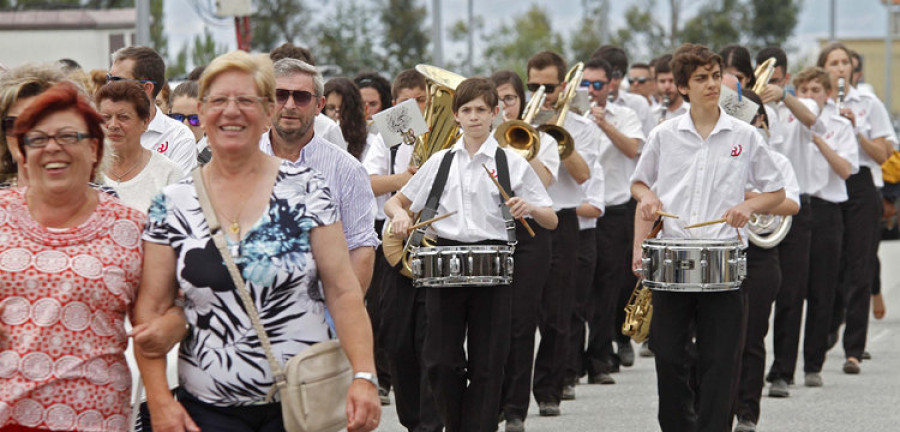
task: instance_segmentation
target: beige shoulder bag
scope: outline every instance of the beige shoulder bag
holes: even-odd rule
[[[276,382],[265,400],[270,403],[276,392],[280,393],[284,425],[287,432],[335,432],[347,427],[347,420],[345,408],[348,390],[352,380],[352,368],[338,340],[331,340],[315,344],[288,360],[284,369],[275,357],[267,334],[259,319],[258,312],[243,279],[228,250],[227,243],[207,194],[200,166],[191,172],[200,204],[207,221],[211,235],[230,274],[261,343],[265,350],[267,359]]]

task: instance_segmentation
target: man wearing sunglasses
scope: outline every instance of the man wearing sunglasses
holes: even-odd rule
[[[637,94],[644,97],[651,106],[657,103],[655,98],[656,90],[655,82],[652,77],[650,66],[646,63],[633,63],[628,74],[629,92],[633,94]]]
[[[197,149],[194,135],[188,127],[164,114],[160,114],[155,104],[151,104],[150,123],[141,137],[141,146],[156,151],[167,157],[178,165],[186,175],[197,165]],[[151,101],[155,100],[165,83],[165,64],[162,58],[156,51],[147,47],[132,46],[120,49],[113,54],[113,63],[107,75],[107,82],[124,80],[140,82]]]
[[[592,58],[601,58],[609,63],[612,68],[612,72],[610,76],[610,99],[612,103],[622,106],[626,106],[633,109],[642,123],[642,129],[645,136],[649,135],[650,130],[656,126],[656,121],[651,114],[649,109],[650,105],[645,97],[639,95],[620,91],[620,85],[628,68],[628,59],[627,55],[623,49],[612,45],[604,45],[599,48],[592,54]],[[622,335],[621,343],[625,342],[627,338]]]
[[[625,366],[633,365],[634,355],[626,356],[624,347],[630,348],[630,342],[619,344],[619,359],[613,354],[612,343],[620,333],[616,315],[636,282],[626,263],[630,263],[635,202],[630,197],[630,179],[645,139],[639,118],[632,108],[608,102],[608,96],[612,89],[613,66],[601,58],[594,58],[585,63],[582,86],[586,87],[593,106],[589,116],[600,131],[600,162],[604,172],[605,188],[604,198],[606,211],[596,224],[595,239],[598,253],[592,293],[587,296],[592,300],[586,317],[590,329],[587,349],[585,353],[589,383],[614,384],[611,374],[618,365],[617,359]]]
[[[272,128],[260,137],[260,148],[264,153],[285,159],[293,164],[315,169],[323,175],[337,203],[353,268],[363,290],[369,286],[372,274],[374,259],[374,249],[378,244],[378,237],[374,229],[375,215],[375,201],[369,178],[363,165],[345,150],[321,137],[316,133],[314,125],[325,104],[323,77],[315,67],[298,59],[284,58],[274,63],[276,83],[276,104],[272,119]]]

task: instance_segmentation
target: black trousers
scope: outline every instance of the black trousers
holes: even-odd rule
[[[557,212],[559,222],[556,230],[552,232],[552,252],[550,272],[544,287],[540,304],[539,327],[541,339],[535,360],[533,392],[535,399],[539,402],[560,402],[567,360],[571,317],[574,301],[575,271],[577,267],[577,252],[578,222],[574,209],[564,209]]]
[[[534,238],[530,237],[522,226],[517,223],[517,244],[514,256],[515,261],[513,281],[511,285],[513,291],[510,346],[503,379],[501,409],[507,419],[517,418],[522,420],[526,417],[530,400],[535,344],[535,338],[543,290],[550,268],[551,246],[551,232],[535,224],[531,224],[535,234]]]
[[[176,393],[178,401],[182,404],[186,411],[201,430],[209,431],[236,432],[283,432],[284,428],[280,403],[273,403],[262,405],[220,407],[203,402],[184,390],[180,388]]]
[[[423,356],[426,331],[428,321],[426,311],[426,290],[414,288],[410,279],[400,274],[398,269],[390,268],[384,273],[383,310],[384,316],[381,325],[382,332],[386,334],[383,345],[388,355],[398,418],[401,424],[410,432],[440,432],[443,427],[427,377]]]
[[[499,409],[504,367],[509,352],[512,293],[510,285],[467,287],[426,288],[426,312],[428,319],[423,358],[438,411],[448,432],[465,431],[491,431],[496,429]]]
[[[779,251],[777,247],[770,249],[763,249],[751,244],[747,251],[748,273],[742,285],[744,296],[746,320],[746,328],[741,360],[741,366],[735,413],[738,419],[749,420],[758,423],[760,411],[760,399],[764,384],[766,349],[764,340],[769,328],[769,319],[781,282],[782,277],[779,265]]]
[[[807,310],[804,334],[804,372],[821,372],[827,350],[827,341],[834,300],[838,290],[841,258],[843,217],[840,205],[813,198],[812,205],[812,236],[810,252],[810,271],[807,298]],[[850,253],[845,249],[845,253]]]
[[[844,236],[845,249],[849,255],[852,250],[864,250],[865,262],[858,262],[854,259],[847,262],[848,275],[842,296],[846,310],[843,340],[845,356],[860,359],[866,346],[871,298],[874,282],[879,276],[878,249],[881,237],[881,228],[880,221],[883,209],[883,203],[880,191],[876,189],[868,172],[865,177],[859,178],[852,177],[848,179],[847,184],[850,200],[842,206],[845,221]],[[862,243],[868,239],[868,244],[853,245],[852,241]],[[871,230],[867,239],[863,234],[865,229]],[[852,266],[862,266],[857,270],[853,270]],[[852,202],[855,195],[859,201]],[[863,236],[860,238],[850,238],[857,235]],[[863,279],[856,279],[857,275]]]
[[[385,389],[390,390],[391,384],[390,366],[387,352],[385,348],[387,341],[382,340],[386,337],[390,337],[390,333],[386,333],[380,330],[383,318],[383,303],[382,299],[385,283],[383,279],[387,273],[393,271],[384,256],[383,248],[379,245],[375,251],[373,270],[371,281],[365,295],[366,310],[369,316],[374,337],[374,356],[378,381],[380,386]],[[375,220],[375,231],[381,234],[384,220]]]
[[[686,432],[701,431],[720,432],[730,430],[736,378],[739,371],[741,348],[744,296],[741,290],[719,292],[693,293],[654,291],[652,300],[654,312],[650,335],[650,346],[655,355],[659,402],[658,420],[663,432]],[[699,394],[696,394],[691,384],[691,369],[695,361],[689,350],[690,336],[696,335],[696,365]]]
[[[597,248],[595,232],[595,228],[579,230],[578,243],[577,268],[575,275],[575,282],[574,305],[572,311],[570,328],[569,355],[564,380],[564,384],[574,384],[585,369],[586,359],[585,351],[586,335],[586,325],[589,314],[591,294],[597,258]]]
[[[624,319],[624,308],[637,280],[631,271],[631,265],[634,229],[634,210],[608,208],[606,214],[598,220],[596,231],[597,252],[597,265],[593,285],[593,292],[590,298],[591,310],[589,320],[589,338],[586,352],[588,373],[592,375],[611,372],[613,357],[612,343],[621,333],[621,324],[618,317],[621,311]]]
[[[767,376],[767,381],[771,382],[780,379],[793,384],[797,360],[803,316],[803,305],[806,295],[809,278],[810,264],[810,248],[812,221],[812,210],[810,204],[804,203],[797,215],[793,216],[791,230],[782,242],[777,246],[779,253],[779,261],[782,278],[781,285],[777,293],[774,310],[773,333],[773,351],[774,359]]]

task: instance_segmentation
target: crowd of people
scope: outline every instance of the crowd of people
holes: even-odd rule
[[[266,399],[276,379],[210,231],[197,189],[206,193],[277,357],[286,360],[317,342],[338,338],[355,372],[347,397],[348,431],[368,431],[380,426],[382,406],[394,404],[400,424],[410,431],[523,431],[532,396],[541,416],[560,416],[580,384],[615,385],[615,374],[644,356],[656,362],[660,424],[662,431],[754,431],[762,419],[760,397],[788,398],[794,381],[803,329],[803,386],[822,387],[825,354],[841,339],[845,353],[844,374],[861,374],[870,315],[884,316],[877,257],[884,197],[882,168],[898,144],[887,109],[861,82],[862,57],[836,41],[823,47],[816,63],[791,76],[784,50],[768,46],[752,56],[747,48],[733,44],[716,52],[694,43],[647,62],[631,63],[624,49],[604,44],[587,59],[568,60],[549,50],[529,57],[524,78],[509,69],[455,83],[449,112],[433,108],[434,78],[409,68],[390,80],[378,72],[324,80],[310,50],[286,43],[266,55],[232,51],[191,72],[187,79],[170,90],[162,57],[148,47],[124,47],[112,55],[110,70],[85,72],[73,60],[19,65],[0,72],[0,240],[0,432],[65,430],[98,431],[153,430],[283,431],[280,403]],[[737,240],[747,257],[746,276],[736,289],[709,292],[654,290],[650,340],[636,346],[621,332],[628,300],[643,274],[644,242],[662,214],[678,215],[658,229],[660,239]],[[420,239],[423,231],[440,247],[486,246],[511,252],[511,283],[424,286],[387,258],[382,242]],[[411,99],[426,118],[442,115],[459,127],[447,144],[421,161],[417,143],[389,142],[372,117]],[[789,232],[773,246],[747,242],[751,222],[764,213],[792,218]],[[527,129],[536,151],[524,156],[495,126],[522,120],[527,102],[537,109]],[[749,123],[725,111],[719,98],[729,88],[759,107]],[[773,313],[774,360],[767,370],[765,340]],[[754,67],[773,59],[765,77]],[[688,232],[686,225],[723,220]],[[550,122],[565,130],[530,129]],[[427,228],[412,226],[440,214]]]

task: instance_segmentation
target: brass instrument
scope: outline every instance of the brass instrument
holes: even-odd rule
[[[558,145],[560,161],[566,159],[574,150],[574,141],[570,133],[564,129],[565,120],[569,110],[569,106],[576,96],[576,90],[582,79],[584,64],[579,62],[569,70],[565,78],[566,88],[564,93],[560,95],[553,109],[557,111],[557,117],[555,123],[540,125],[537,129],[550,135],[557,141]]]
[[[624,309],[626,314],[621,330],[623,335],[631,337],[634,341],[639,343],[644,341],[648,338],[653,315],[652,296],[652,292],[650,288],[643,286],[642,279],[640,276]],[[651,239],[656,237],[663,227],[663,222],[659,218],[646,238]],[[658,216],[664,216],[659,211]]]
[[[661,112],[660,117],[657,124],[660,124],[666,120],[667,115],[669,106],[671,105],[671,101],[668,95],[664,93],[663,98],[661,105]]]
[[[773,73],[776,62],[776,58],[772,57],[758,65],[754,72],[754,75],[756,79],[756,83],[751,90],[758,95],[765,89]]]
[[[525,108],[522,121],[515,119],[506,121],[497,127],[494,136],[501,147],[511,147],[528,160],[532,159],[539,153],[540,147],[540,139],[537,130],[530,124],[538,112],[546,97],[544,86],[540,86],[538,90],[534,93]]]
[[[452,111],[453,96],[457,87],[465,78],[459,75],[435,66],[420,64],[415,69],[425,77],[427,98],[424,117],[429,131],[423,134],[416,139],[411,158],[410,164],[419,167],[431,156],[438,151],[449,148],[455,143],[459,135],[459,129]],[[412,234],[404,240],[392,235],[389,221],[383,241],[383,248],[385,256],[392,267],[402,262],[400,273],[411,278],[412,274],[409,262]],[[421,246],[431,247],[435,245],[433,240],[423,235]],[[417,214],[413,223],[422,222]],[[425,226],[417,229],[424,233]]]

